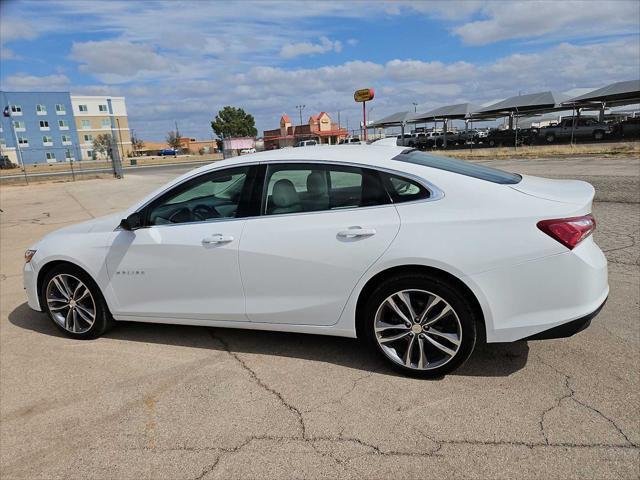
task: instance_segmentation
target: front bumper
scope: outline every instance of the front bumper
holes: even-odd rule
[[[40,304],[37,288],[37,272],[34,268],[33,260],[32,262],[25,263],[23,270],[23,285],[26,292],[29,307],[37,311],[42,311]]]

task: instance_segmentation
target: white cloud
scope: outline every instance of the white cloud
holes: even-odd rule
[[[68,89],[70,84],[70,79],[66,76],[61,74],[45,76],[36,76],[24,74],[17,74],[8,76],[2,80],[1,88],[5,90],[22,91],[35,91],[39,90],[44,91],[55,91]]]
[[[70,58],[82,64],[80,70],[94,75],[107,83],[117,83],[128,80],[141,73],[166,70],[170,65],[168,60],[155,52],[151,46],[142,44],[136,44],[126,41],[107,40],[103,41],[73,42]]]
[[[311,43],[307,42],[297,43],[291,43],[284,45],[280,51],[280,56],[288,59],[304,55],[321,54],[333,51],[339,53],[342,49],[342,45],[340,41],[332,41],[325,37],[320,37],[320,43]]]
[[[493,1],[483,4],[479,9],[482,19],[464,23],[453,28],[453,33],[459,36],[465,43],[473,45],[485,45],[505,40],[524,39],[587,37],[592,36],[596,31],[607,35],[639,32],[640,3],[635,0],[601,1],[535,1],[531,0],[523,2],[515,2]]]

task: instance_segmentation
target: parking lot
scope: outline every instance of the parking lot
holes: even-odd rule
[[[177,174],[178,170],[131,172],[122,180],[105,179],[1,188],[0,327],[0,476],[5,479],[99,478],[103,479],[328,478],[639,478],[640,462],[640,158],[620,155],[608,158],[594,156],[557,159],[525,159],[481,160],[486,164],[521,173],[590,181],[596,188],[597,241],[608,257],[611,293],[606,307],[587,330],[569,339],[481,346],[456,374],[434,381],[406,378],[393,372],[354,339],[211,328],[123,323],[98,341],[77,341],[63,337],[45,316],[27,308],[21,277],[23,251],[44,234],[63,226],[120,210]]]

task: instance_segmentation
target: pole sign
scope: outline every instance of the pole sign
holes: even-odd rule
[[[354,94],[354,98],[355,102],[365,102],[369,101],[373,99],[375,94],[374,89],[366,88],[368,89],[363,89],[357,90]]]
[[[354,98],[355,102],[361,102],[363,106],[363,128],[364,140],[367,141],[367,133],[366,110],[366,102],[373,100],[375,94],[374,89],[368,88],[357,90],[354,94]]]

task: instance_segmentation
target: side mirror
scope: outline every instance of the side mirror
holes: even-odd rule
[[[124,230],[130,231],[138,229],[142,226],[142,219],[140,213],[134,212],[126,218],[121,220],[120,224],[120,228]]]

